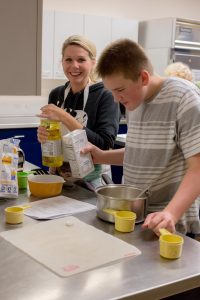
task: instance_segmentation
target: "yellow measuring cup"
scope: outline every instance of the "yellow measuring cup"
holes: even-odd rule
[[[160,255],[165,258],[170,259],[176,259],[180,257],[181,257],[182,251],[182,249],[184,241],[183,237],[180,236],[175,234],[170,233],[168,230],[164,229],[159,229],[160,234],[161,234],[159,239],[160,247]]]
[[[130,232],[134,230],[135,226],[136,215],[134,212],[130,211],[118,211],[111,209],[104,209],[104,212],[106,212],[114,216],[115,218],[115,228],[117,231],[124,232]]]
[[[14,206],[5,208],[5,211],[6,223],[11,224],[19,224],[23,222],[24,216],[24,209],[31,207],[30,205],[25,205],[21,206]]]

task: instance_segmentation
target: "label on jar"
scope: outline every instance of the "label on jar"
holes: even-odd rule
[[[53,141],[48,141],[44,143],[43,142],[41,146],[42,148],[42,155],[46,157],[53,157],[60,156],[62,155],[62,151],[61,140],[55,140]]]

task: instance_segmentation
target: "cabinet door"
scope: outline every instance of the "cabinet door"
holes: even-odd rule
[[[174,47],[175,31],[175,18],[171,18],[154,19],[145,21],[141,21],[139,24],[139,41],[142,46],[146,49],[167,48],[167,47],[172,48]]]
[[[64,12],[56,11],[55,14],[55,29],[54,50],[54,78],[59,79],[64,79],[66,78],[63,72],[62,67],[62,62],[61,64],[62,57],[61,53],[63,41],[70,36],[75,34],[79,35],[83,35],[83,15],[79,14],[68,13]]]
[[[133,20],[129,19],[113,18],[112,17],[111,26],[111,37],[112,41],[122,38],[126,38],[131,39],[137,42],[138,40],[138,21]]]
[[[97,56],[98,58],[100,54],[107,44],[111,42],[111,18],[109,17],[99,16],[85,15],[84,22],[84,35],[89,39],[96,45],[97,51]]]
[[[54,37],[54,11],[52,10],[44,10],[43,13],[43,18],[42,43],[42,78],[47,78],[45,79],[53,78],[53,57]]]

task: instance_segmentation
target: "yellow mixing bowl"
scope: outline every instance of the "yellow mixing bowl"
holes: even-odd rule
[[[64,180],[61,176],[53,175],[49,175],[43,174],[45,175],[29,175],[28,177],[28,181],[29,187],[31,194],[37,197],[41,197],[43,198],[55,196],[60,194],[61,193],[64,181]]]

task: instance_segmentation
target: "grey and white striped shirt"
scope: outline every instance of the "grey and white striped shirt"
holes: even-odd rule
[[[159,93],[141,105],[133,111],[128,113],[128,129],[124,160],[124,183],[131,184],[143,189],[151,185],[149,199],[148,212],[159,211],[165,207],[174,195],[186,171],[186,159],[196,154],[200,153],[200,91],[195,85],[188,81],[178,78],[168,78],[165,81]],[[200,199],[196,199],[188,211],[183,216],[177,225],[177,230],[184,233],[189,232],[200,233],[199,210]]]

